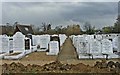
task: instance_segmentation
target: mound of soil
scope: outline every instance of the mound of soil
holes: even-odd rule
[[[102,62],[104,61],[98,62],[98,60],[94,66],[92,66],[86,65],[82,63],[76,64],[77,65],[68,64],[64,64],[58,61],[53,62],[48,64],[42,65],[44,66],[38,65],[32,64],[32,65],[30,64],[26,65],[26,66],[20,63],[16,63],[14,62],[10,64],[6,64],[6,63],[2,65],[2,72],[5,73],[39,73],[44,72],[59,73],[67,73],[65,72],[70,73],[120,73],[120,63],[118,62],[111,62],[113,61],[106,62]]]

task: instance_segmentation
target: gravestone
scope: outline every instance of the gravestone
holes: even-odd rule
[[[75,48],[78,44],[77,44],[79,36],[78,38],[78,36],[74,36],[73,39],[73,44]]]
[[[62,46],[66,39],[67,38],[65,34],[59,34],[60,42],[60,46]]]
[[[90,53],[93,54],[100,54],[101,52],[101,43],[95,39],[91,41],[90,46]]]
[[[89,53],[89,43],[87,42],[80,42],[79,44],[79,48],[78,52],[81,53],[85,54],[84,53],[86,54],[87,53]]]
[[[40,49],[43,49],[41,50],[46,51],[48,48],[48,44],[50,40],[50,37],[45,35],[41,35],[40,38]]]
[[[0,53],[6,52],[9,53],[9,39],[7,35],[1,35],[0,40],[1,40],[0,43],[1,44],[0,47]]]
[[[59,45],[58,41],[50,41],[49,46],[49,50],[48,55],[57,55],[59,52]]]
[[[102,54],[102,47],[101,42],[96,39],[95,39],[91,41],[90,46],[90,53],[93,57],[93,59],[102,58],[106,58],[105,55]]]
[[[89,43],[83,38],[85,37],[79,37],[78,43],[79,41],[77,51],[79,53],[89,53]]]
[[[16,32],[13,36],[13,52],[21,52],[25,51],[25,39],[24,41],[25,37],[21,32]]]
[[[37,44],[37,42],[39,39],[38,40],[36,35],[32,35],[33,45],[34,46],[38,45]]]
[[[107,39],[103,39],[102,42],[102,53],[105,54],[112,54],[113,53],[112,42],[111,41]]]
[[[118,38],[118,52],[120,52],[120,35]]]
[[[118,37],[114,37],[116,38],[113,38],[112,45],[113,43],[113,49],[114,51],[118,51],[119,50],[118,46],[119,47]]]
[[[39,45],[40,45],[40,39],[42,35],[36,35],[36,44]]]

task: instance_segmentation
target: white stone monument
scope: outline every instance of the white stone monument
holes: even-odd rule
[[[101,49],[101,42],[100,42],[95,39],[91,41],[90,46],[90,53],[93,54],[100,54],[102,52]]]
[[[114,37],[116,38],[113,38],[112,44],[113,48],[114,51],[118,51],[119,50],[118,46],[119,47],[118,37]]]
[[[13,52],[24,52],[25,50],[25,36],[20,32],[16,32],[13,36]]]
[[[50,41],[50,36],[46,35],[41,35],[40,38],[40,51],[46,51],[48,48],[48,44]]]
[[[111,41],[107,39],[103,39],[102,42],[102,53],[105,54],[112,54],[113,53],[112,42]]]
[[[120,52],[120,35],[118,38],[118,52]]]
[[[58,41],[50,41],[49,46],[49,53],[48,51],[47,55],[58,55],[59,51],[59,45]]]
[[[90,54],[92,54],[93,58],[96,58],[94,59],[99,58],[105,58],[105,57],[102,53],[102,47],[101,42],[95,39],[91,41],[90,46]]]
[[[9,39],[7,35],[1,35],[0,40],[0,45],[1,43],[0,48],[0,53],[5,53],[3,52],[8,53],[9,53]]]

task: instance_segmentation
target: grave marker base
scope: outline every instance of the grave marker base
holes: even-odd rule
[[[91,58],[93,57],[88,54],[78,54],[78,58],[81,59],[93,59]]]
[[[17,55],[10,56],[8,55],[4,56],[4,59],[8,59],[15,60],[20,59],[25,56],[25,53],[23,52]]]
[[[47,52],[46,55],[58,55],[58,53],[53,53]]]

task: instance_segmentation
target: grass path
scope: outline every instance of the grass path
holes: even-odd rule
[[[63,47],[58,56],[58,60],[61,61],[67,61],[77,59],[77,54],[76,54],[74,46],[73,47],[72,42],[70,38],[67,38],[64,44],[63,43]]]

